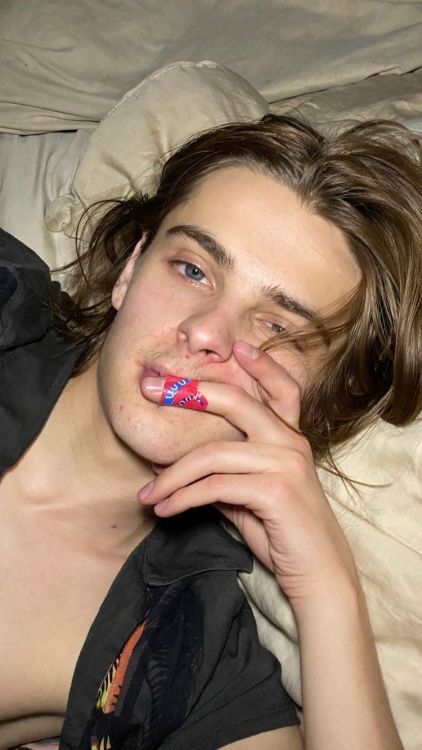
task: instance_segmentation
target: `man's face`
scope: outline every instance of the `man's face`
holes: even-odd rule
[[[237,362],[232,350],[236,341],[243,340],[257,346],[284,328],[295,330],[307,321],[299,314],[280,307],[275,301],[262,296],[264,288],[277,285],[308,308],[321,312],[352,289],[360,281],[361,273],[339,229],[302,207],[292,191],[269,177],[244,167],[228,167],[209,175],[197,187],[189,200],[168,214],[147,251],[142,255],[143,238],[137,244],[113,291],[112,304],[118,312],[109,331],[98,361],[98,382],[100,399],[109,422],[120,439],[142,457],[155,463],[170,464],[199,445],[214,440],[244,440],[245,435],[219,415],[158,405],[143,396],[139,385],[147,366],[161,372],[239,386],[258,398],[256,384]],[[321,348],[301,351],[292,343],[270,353],[303,387],[317,368],[319,354],[325,350],[321,339]],[[202,239],[189,236],[190,228],[209,235],[232,256],[234,268],[228,269],[202,245]],[[173,230],[183,225],[186,230]]]

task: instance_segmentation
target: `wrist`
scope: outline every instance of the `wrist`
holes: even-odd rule
[[[296,618],[299,629],[302,622],[306,622],[309,617],[314,618],[318,612],[322,616],[330,617],[337,611],[344,613],[351,608],[356,611],[356,608],[361,609],[362,605],[366,607],[365,598],[356,571],[339,570],[324,578],[318,580],[301,592],[300,596],[291,599],[290,603]]]
[[[366,747],[394,750],[403,750],[392,715],[383,679],[364,595],[357,576],[341,573],[310,590],[309,595],[296,602],[295,611],[299,637],[303,704],[305,727],[310,739],[306,744],[313,748]]]

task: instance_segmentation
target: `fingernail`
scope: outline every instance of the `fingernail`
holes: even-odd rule
[[[152,395],[161,394],[165,383],[165,378],[163,377],[158,378],[154,377],[146,377],[142,382],[142,386],[148,393]]]
[[[154,507],[154,511],[156,512],[157,510],[160,511],[164,509],[167,506],[168,502],[169,499],[167,498],[157,503]]]
[[[142,488],[143,489],[138,492],[138,500],[142,501],[143,500],[149,495],[153,488],[155,480],[153,480],[150,482]]]
[[[260,350],[253,346],[245,342],[236,342],[236,349],[242,354],[252,359],[256,359],[261,354]]]

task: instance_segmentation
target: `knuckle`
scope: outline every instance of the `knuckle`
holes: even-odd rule
[[[217,463],[220,465],[228,449],[224,443],[216,441],[212,441],[202,446],[198,451],[198,455],[200,458],[204,471],[208,470],[209,473],[216,469]]]
[[[268,475],[266,481],[267,485],[266,489],[266,493],[271,496],[278,493],[283,486],[284,482],[284,478],[282,473],[278,472],[276,473],[272,473]]]
[[[212,492],[217,492],[222,490],[224,482],[224,475],[213,474],[206,478],[205,482],[208,489]]]
[[[269,508],[273,509],[278,506],[280,501],[285,501],[291,490],[291,476],[283,471],[274,474],[268,478],[265,490],[265,501]]]
[[[284,471],[277,474],[273,479],[269,486],[267,493],[267,497],[271,504],[280,501],[285,502],[288,497],[291,496],[297,483],[297,479],[289,472]]]
[[[292,380],[291,385],[291,389],[294,395],[299,399],[301,399],[302,395],[302,388],[300,384],[297,380]]]
[[[275,481],[286,483],[295,482],[303,473],[309,464],[309,458],[299,449],[293,445],[288,448],[283,448],[281,459],[279,466],[279,471],[276,476],[279,478]]]
[[[227,404],[231,405],[235,402],[247,400],[251,403],[255,403],[256,399],[241,386],[234,384],[230,386],[230,398]]]
[[[246,392],[241,386],[234,384],[231,386],[231,396],[234,395],[236,399],[240,399],[241,397],[246,395]]]
[[[311,446],[308,439],[300,432],[297,436],[297,449],[303,460],[307,461],[305,462],[313,461],[313,455]]]
[[[292,471],[302,474],[309,464],[309,456],[307,451],[305,454],[304,447],[301,443],[296,447],[292,448],[290,456],[290,464]]]
[[[218,443],[215,441],[211,441],[207,443],[200,449],[203,452],[207,458],[211,458],[214,457],[218,449]]]
[[[287,395],[289,399],[295,399],[301,401],[302,397],[303,389],[301,384],[288,372],[288,379],[280,385],[280,395],[284,401]]]

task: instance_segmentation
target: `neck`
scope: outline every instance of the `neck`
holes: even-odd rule
[[[140,487],[155,477],[151,464],[137,455],[120,440],[111,427],[102,409],[98,394],[96,374],[97,367],[95,362],[87,371],[69,380],[41,432],[16,465],[17,471],[12,471],[21,498],[40,510],[54,516],[55,521],[66,526],[90,543],[94,538],[96,548],[102,547],[106,550],[128,552],[155,524],[155,516],[152,510],[139,505],[136,494]]]

